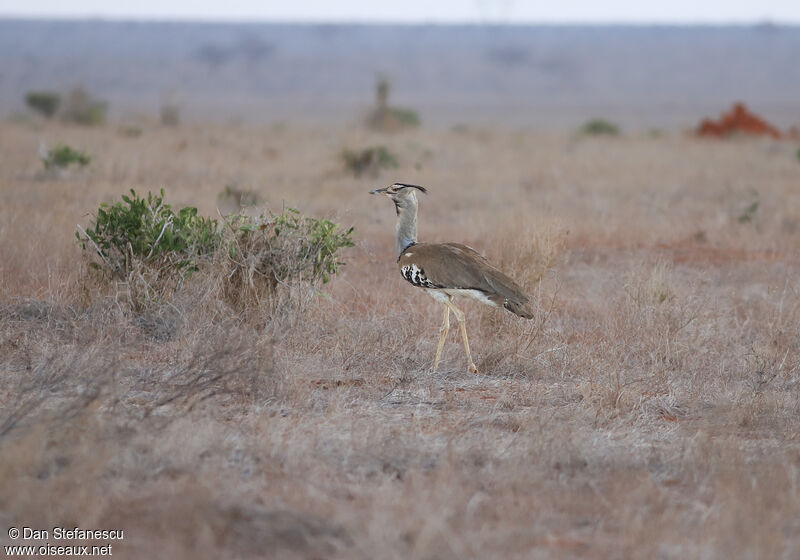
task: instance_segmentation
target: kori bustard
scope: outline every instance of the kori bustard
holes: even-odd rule
[[[384,194],[394,202],[397,215],[396,245],[398,254],[398,266],[403,277],[413,285],[423,289],[435,299],[444,305],[444,316],[433,366],[434,372],[438,367],[450,325],[449,318],[451,310],[458,321],[470,372],[478,373],[471,356],[464,314],[453,302],[455,296],[470,297],[491,306],[504,308],[523,318],[530,319],[534,317],[528,306],[529,299],[520,286],[509,277],[489,263],[484,257],[468,246],[455,243],[417,243],[417,224],[418,204],[416,192],[428,192],[424,187],[402,183],[395,183],[390,186],[370,191],[371,194]]]

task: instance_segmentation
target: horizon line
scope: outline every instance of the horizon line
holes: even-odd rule
[[[449,26],[556,27],[766,27],[800,27],[800,20],[777,20],[769,18],[752,19],[710,20],[530,20],[470,19],[456,20],[431,19],[407,20],[337,18],[308,18],[300,19],[235,16],[228,17],[208,16],[187,17],[178,15],[172,16],[146,16],[77,14],[73,15],[14,14],[0,13],[0,20],[51,22],[85,22],[140,23],[231,24],[317,25],[388,26]]]

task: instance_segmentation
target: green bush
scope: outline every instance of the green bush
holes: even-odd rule
[[[393,118],[398,124],[402,126],[415,127],[420,125],[421,121],[418,113],[411,109],[396,107],[392,107],[391,111]]]
[[[800,160],[800,149],[798,149],[796,153],[796,155],[799,162]]]
[[[600,135],[615,136],[619,135],[619,128],[615,124],[603,119],[592,119],[585,124],[581,129],[581,133],[588,135]]]
[[[373,177],[379,175],[381,170],[395,168],[399,165],[396,158],[385,146],[375,146],[359,150],[353,150],[345,149],[342,153],[342,158],[347,169],[357,177],[367,174]]]
[[[95,250],[102,260],[102,265],[97,265],[119,278],[126,278],[136,268],[142,265],[153,264],[169,267],[187,274],[197,269],[199,260],[211,254],[219,244],[220,238],[216,220],[198,216],[196,207],[185,207],[176,213],[169,204],[164,203],[164,189],[158,195],[148,194],[146,198],[139,196],[132,188],[130,196],[122,195],[122,201],[111,204],[101,204],[90,227],[75,234],[84,250]]]
[[[225,278],[225,299],[235,308],[244,312],[265,297],[269,298],[282,286],[290,289],[303,286],[314,288],[321,283],[327,283],[343,264],[339,253],[341,249],[353,246],[352,234],[353,228],[344,231],[334,222],[302,215],[297,210],[289,208],[278,214],[268,213],[255,218],[241,215],[227,217],[226,222],[228,227],[224,247],[227,258],[226,266],[220,271]]]
[[[26,104],[32,109],[40,113],[48,119],[53,117],[58,110],[61,100],[59,93],[48,91],[31,91],[26,94],[25,99]]]
[[[55,168],[64,169],[73,164],[83,167],[89,164],[91,160],[90,156],[85,152],[76,150],[65,144],[59,144],[54,148],[46,151],[45,155],[41,158],[46,169],[50,169]]]
[[[279,214],[268,213],[257,217],[231,215],[222,222],[198,216],[196,207],[186,207],[176,213],[165,203],[163,188],[159,195],[138,196],[133,190],[119,202],[101,205],[86,231],[79,227],[76,236],[85,252],[98,255],[100,260],[92,260],[90,267],[101,272],[104,278],[126,281],[133,308],[139,310],[151,303],[163,301],[188,279],[203,278],[211,283],[205,293],[216,294],[232,307],[245,315],[258,312],[258,302],[271,299],[280,286],[313,288],[330,280],[343,264],[339,253],[340,249],[353,246],[352,229],[343,230],[333,221],[305,216],[291,208]]]

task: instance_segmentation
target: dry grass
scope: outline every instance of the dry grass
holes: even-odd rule
[[[160,128],[143,123],[140,138],[50,123],[40,130],[6,122],[0,125],[0,233],[4,246],[0,265],[0,516],[5,526],[123,528],[126,540],[115,545],[115,556],[190,558],[794,558],[800,553],[800,261],[798,169],[791,144],[757,141],[705,142],[679,136],[593,139],[494,129],[412,131],[385,138],[361,130],[192,126]],[[272,210],[287,205],[355,226],[358,245],[346,254],[347,265],[319,298],[288,306],[259,323],[232,310],[205,281],[183,284],[169,304],[133,315],[120,297],[87,284],[72,231],[99,204],[127,191],[166,187],[169,200],[213,214],[217,193],[227,184],[249,184]],[[484,375],[469,375],[456,333],[448,342],[440,372],[430,374],[441,310],[398,277],[393,260],[393,213],[391,206],[366,194],[373,183],[344,175],[337,159],[344,147],[385,143],[403,162],[396,179],[427,185],[431,193],[421,200],[421,238],[467,242],[512,273],[535,296],[533,321],[465,302],[474,357]],[[54,179],[39,176],[38,137],[88,150],[94,157],[89,168]],[[760,205],[748,223],[738,221],[756,189]]]

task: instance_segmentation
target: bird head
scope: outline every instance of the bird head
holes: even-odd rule
[[[370,191],[370,194],[383,194],[390,198],[395,204],[398,209],[416,203],[416,198],[415,191],[427,192],[426,188],[416,185],[401,183],[395,183],[390,186]]]

